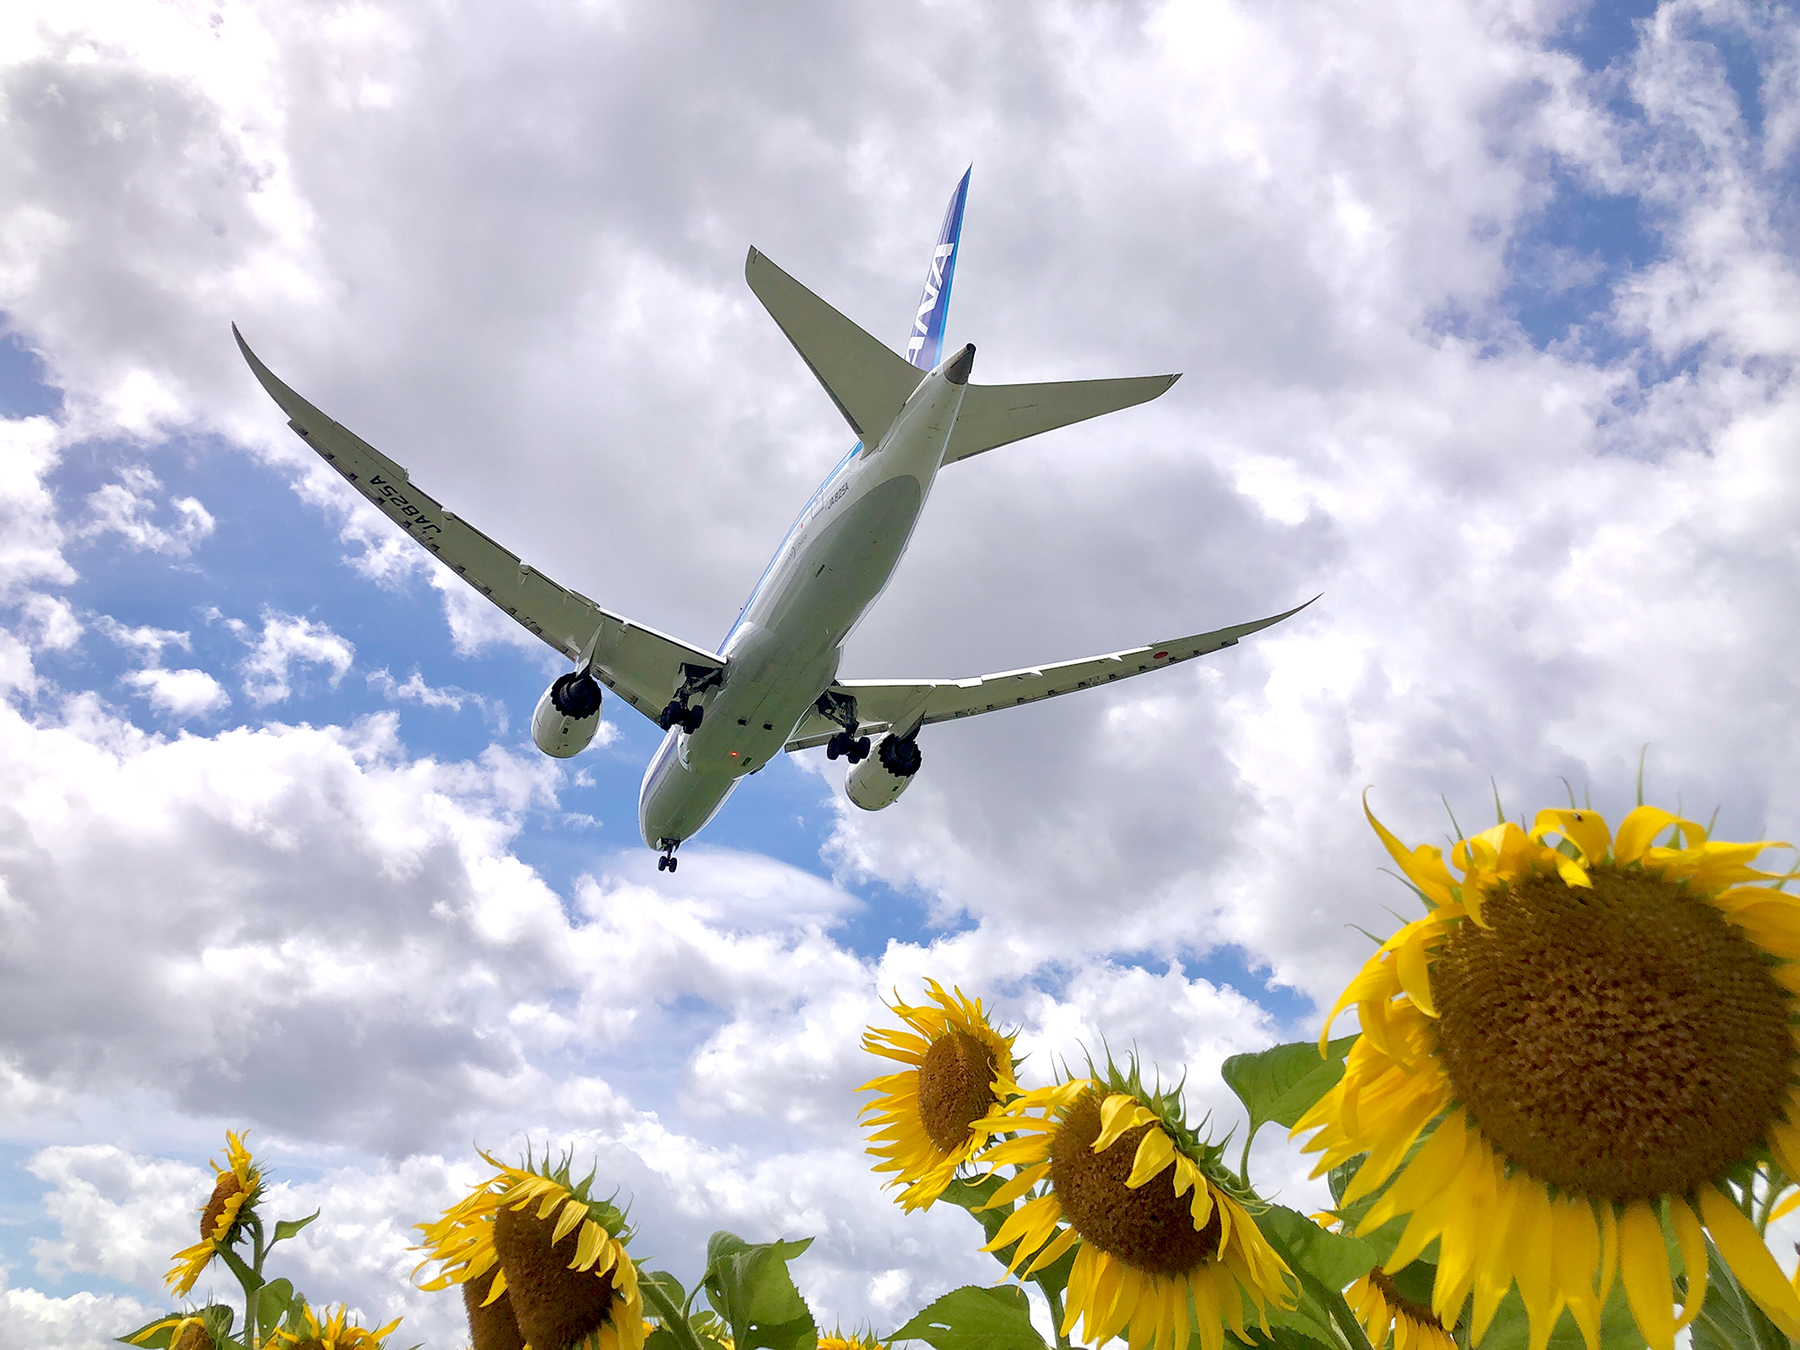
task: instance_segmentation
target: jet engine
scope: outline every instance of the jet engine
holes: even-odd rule
[[[552,757],[564,759],[574,756],[587,747],[595,736],[599,724],[602,696],[600,687],[590,674],[578,670],[561,676],[547,689],[534,710],[531,727],[533,740],[540,750]]]
[[[846,792],[852,802],[863,810],[876,811],[892,804],[905,790],[921,767],[922,757],[915,738],[897,738],[891,734],[883,737],[875,752],[852,767],[846,779]]]

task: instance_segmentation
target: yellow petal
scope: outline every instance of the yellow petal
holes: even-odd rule
[[[1126,1181],[1127,1189],[1135,1189],[1145,1184],[1169,1167],[1175,1156],[1174,1143],[1159,1126],[1152,1126],[1143,1136],[1136,1151],[1133,1168]]]
[[[1789,1338],[1800,1339],[1800,1296],[1786,1279],[1749,1219],[1726,1197],[1713,1186],[1701,1186],[1699,1193],[1702,1218],[1728,1268],[1743,1288]]]
[[[1437,1016],[1429,979],[1429,960],[1423,942],[1411,942],[1397,950],[1398,975],[1405,993],[1419,1010],[1432,1017]]]
[[[1539,812],[1530,833],[1532,838],[1541,842],[1546,833],[1558,832],[1577,847],[1590,867],[1604,860],[1611,846],[1611,834],[1602,815],[1590,810],[1571,810],[1547,809]]]
[[[586,1205],[572,1197],[563,1204],[554,1227],[550,1245],[554,1247],[587,1216],[588,1211]]]
[[[1406,876],[1431,901],[1440,905],[1455,901],[1454,880],[1443,863],[1440,850],[1425,845],[1410,853],[1373,815],[1367,803],[1368,790],[1364,790],[1363,801],[1365,815],[1390,855]]]
[[[1672,1306],[1673,1294],[1661,1224],[1649,1203],[1639,1200],[1628,1205],[1618,1224],[1620,1270],[1627,1298],[1638,1328],[1652,1350],[1673,1350],[1674,1325]]]
[[[1670,1200],[1669,1213],[1682,1255],[1688,1282],[1686,1298],[1681,1314],[1674,1326],[1678,1332],[1690,1325],[1698,1316],[1707,1293],[1708,1263],[1704,1229],[1686,1200],[1677,1197]]]
[[[1100,1152],[1110,1147],[1127,1129],[1156,1120],[1154,1116],[1130,1094],[1109,1094],[1101,1104],[1101,1128],[1091,1147],[1093,1152]]]
[[[1613,845],[1615,861],[1622,865],[1638,862],[1657,836],[1669,825],[1678,823],[1679,818],[1664,810],[1649,806],[1639,806],[1629,813],[1622,821]]]

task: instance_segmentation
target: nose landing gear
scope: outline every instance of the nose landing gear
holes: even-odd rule
[[[661,844],[663,852],[658,861],[658,871],[676,872],[678,860],[674,855],[676,850],[679,846],[679,841],[662,840]]]

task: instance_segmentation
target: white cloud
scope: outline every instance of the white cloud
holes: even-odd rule
[[[135,652],[141,660],[153,665],[161,662],[164,647],[177,647],[184,651],[191,651],[191,636],[188,632],[159,628],[151,625],[129,626],[120,623],[110,615],[99,615],[95,622],[96,628],[111,641],[129,651]]]
[[[73,647],[79,639],[82,629],[69,602],[59,597],[35,594],[28,597],[22,607],[27,621],[36,631],[34,646],[42,650],[65,651]]]
[[[60,430],[48,417],[33,417],[22,419],[0,418],[0,600],[13,600],[34,583],[69,584],[77,575],[61,554],[63,535],[53,497],[44,480],[58,463],[63,440]]]
[[[211,534],[216,525],[212,516],[197,499],[190,497],[171,498],[168,504],[177,518],[173,525],[164,527],[151,519],[157,505],[152,495],[161,490],[161,482],[144,466],[124,466],[119,471],[119,482],[106,484],[89,495],[87,499],[91,520],[81,533],[90,537],[107,533],[118,533],[132,548],[185,558],[197,542]]]
[[[152,668],[124,675],[124,682],[145,695],[153,708],[178,722],[227,707],[231,700],[223,687],[212,675],[197,669],[170,670]]]
[[[329,669],[329,685],[334,688],[354,662],[354,645],[331,630],[327,624],[266,609],[261,616],[263,629],[252,645],[251,653],[240,666],[246,693],[258,706],[283,701],[293,693],[297,667],[322,666]],[[242,637],[247,629],[240,621],[232,626]]]
[[[31,1288],[5,1288],[4,1270],[0,1270],[0,1344],[39,1347],[43,1350],[111,1350],[117,1338],[151,1321],[162,1309],[156,1305],[127,1295],[78,1292],[62,1298],[47,1296]]]

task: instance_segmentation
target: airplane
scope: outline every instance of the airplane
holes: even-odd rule
[[[922,728],[1103,685],[1219,651],[1300,611],[1305,605],[1255,621],[1097,656],[962,679],[840,680],[842,646],[885,588],[899,563],[941,469],[1003,445],[1151,400],[1169,389],[1179,375],[990,386],[972,383],[973,343],[943,358],[942,347],[971,171],[966,171],[949,200],[903,356],[851,321],[752,247],[746,259],[746,281],[858,438],[803,507],[722,642],[712,651],[620,616],[542,574],[414,485],[405,469],[299,396],[264,365],[232,325],[242,355],[295,432],[400,529],[574,665],[543,693],[530,720],[533,741],[544,754],[564,760],[587,748],[599,727],[603,686],[666,732],[647,768],[638,799],[640,831],[662,870],[675,871],[677,849],[710,822],[739,783],[780,755],[825,745],[828,759],[847,761],[846,794],[857,807],[874,812],[894,804],[920,771]]]

